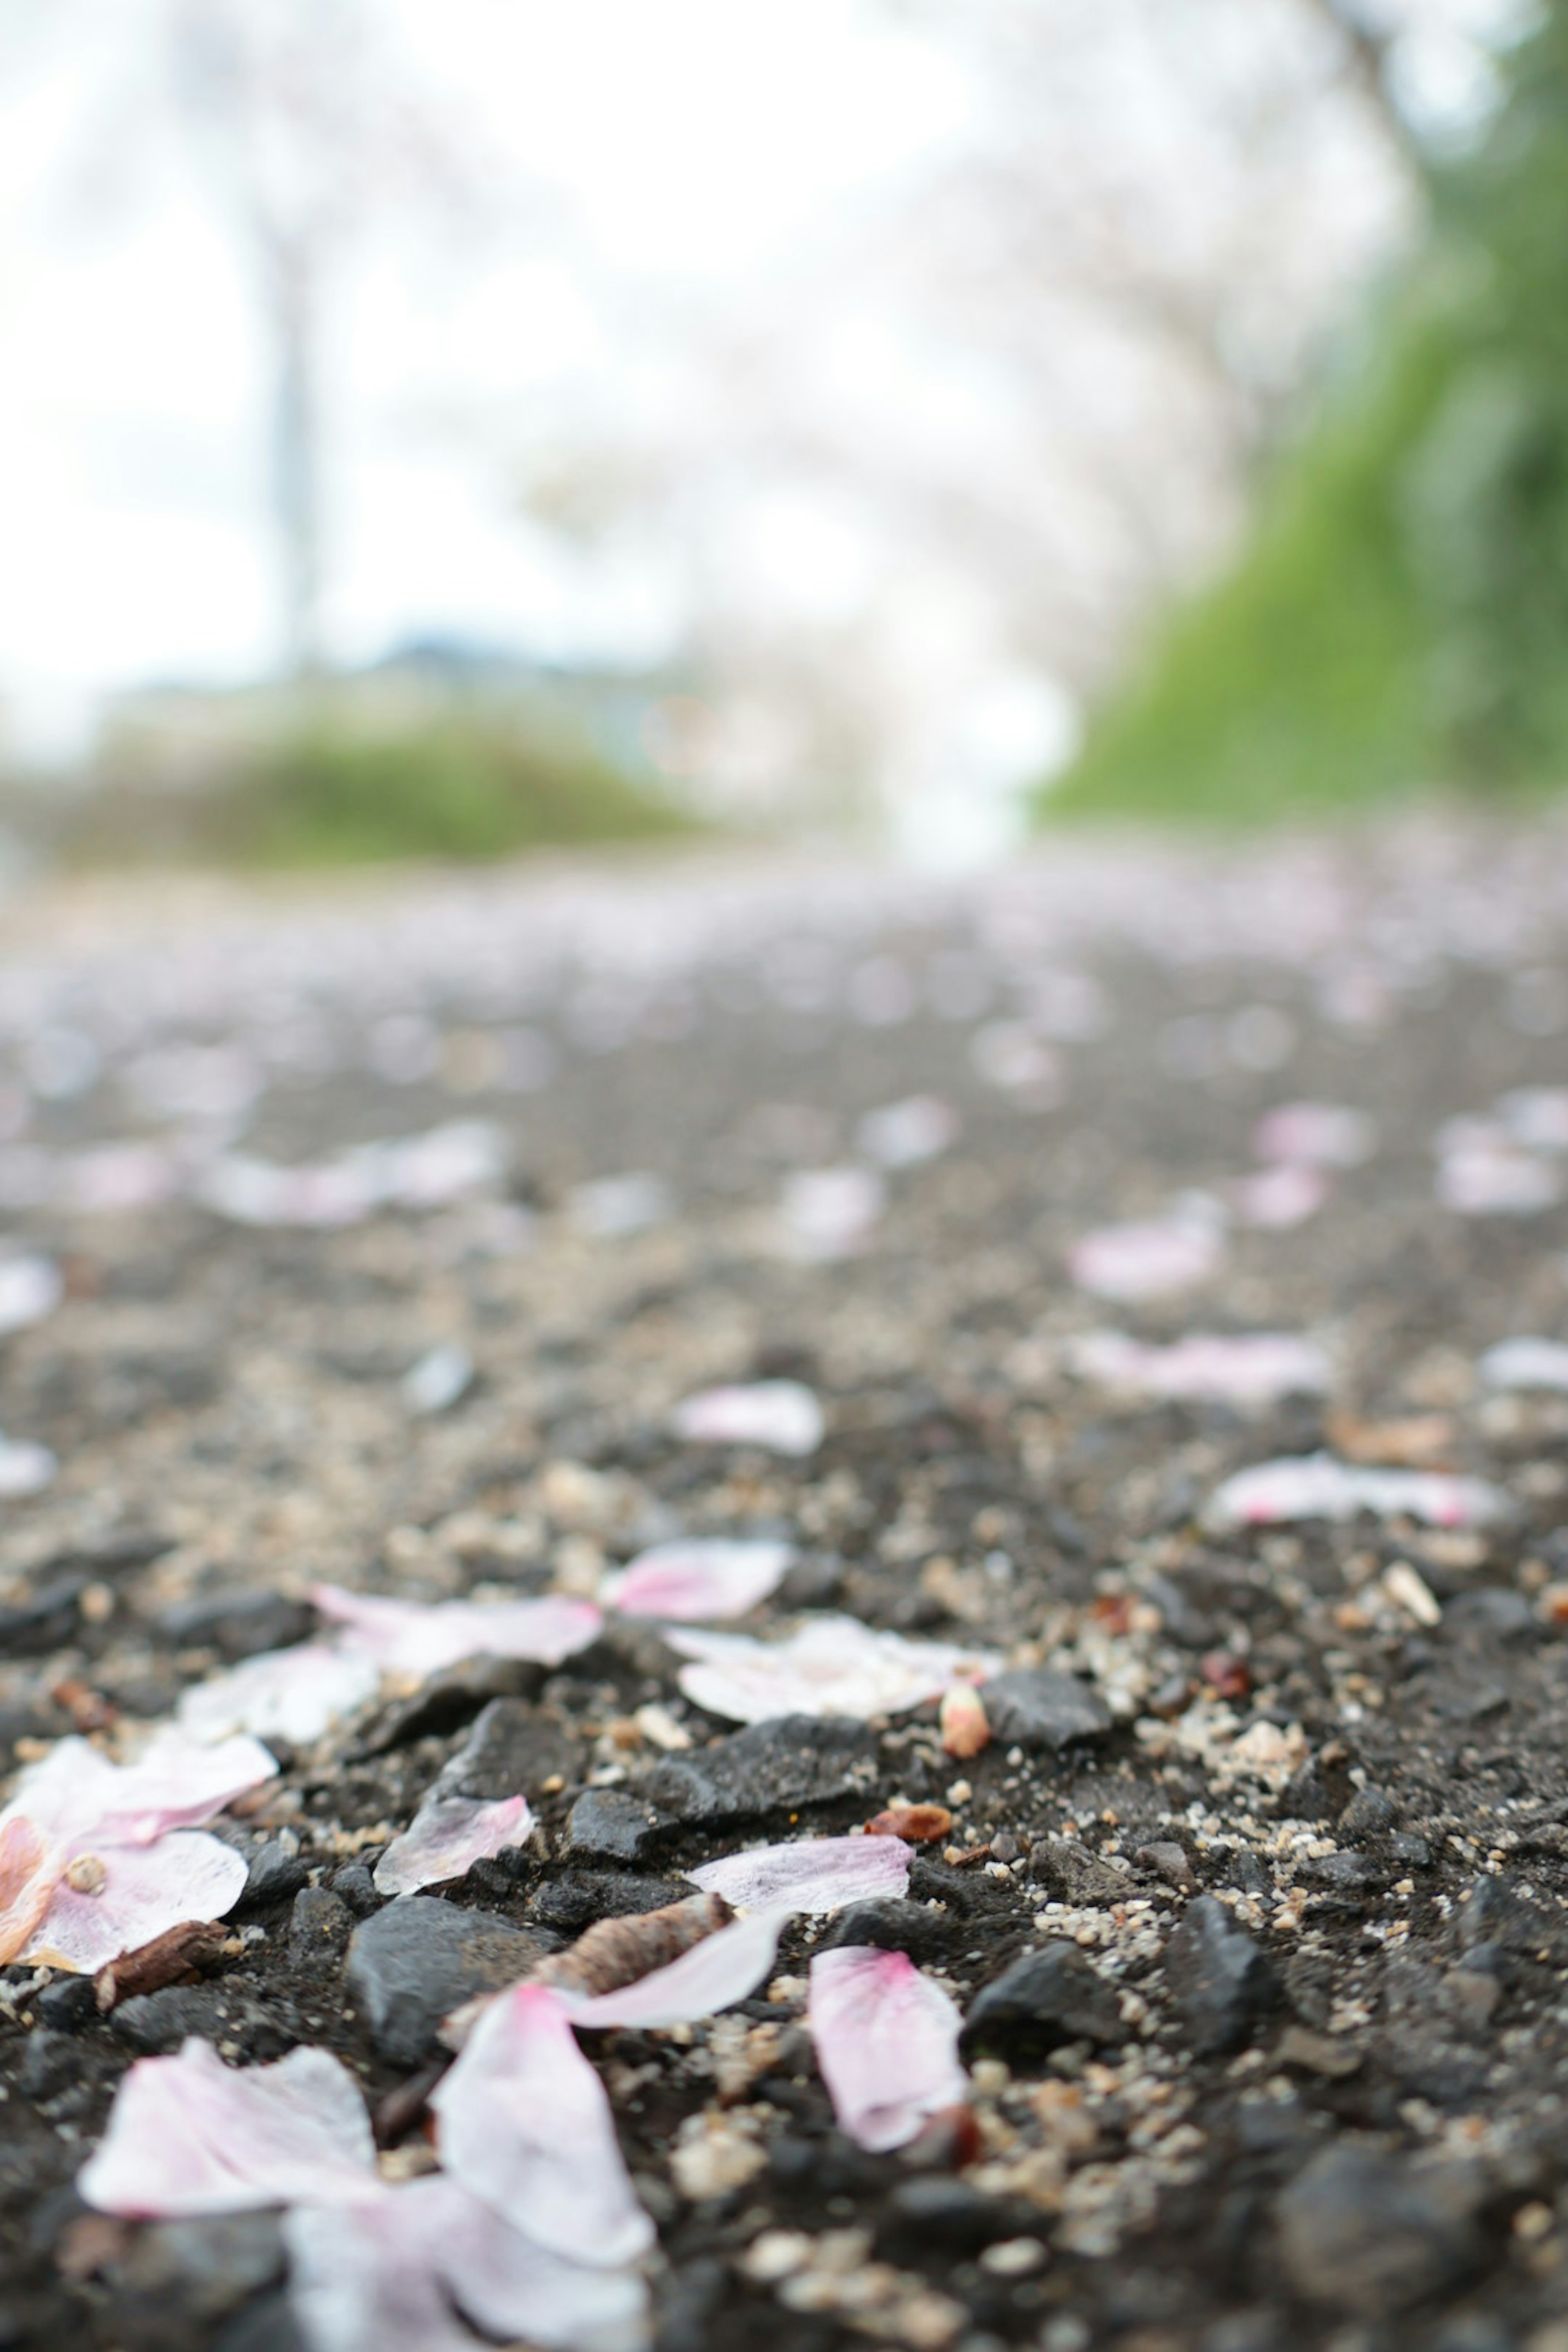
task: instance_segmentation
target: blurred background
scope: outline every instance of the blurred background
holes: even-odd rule
[[[0,815],[18,859],[343,863],[705,832],[878,843],[940,868],[1005,855],[1033,826],[1078,815],[1247,820],[1431,790],[1539,790],[1568,766],[1568,5],[1461,0],[0,0]]]

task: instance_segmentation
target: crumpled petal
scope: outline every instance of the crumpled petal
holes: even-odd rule
[[[432,2175],[399,2189],[374,2188],[352,2204],[298,2208],[283,2222],[290,2265],[289,2306],[310,2352],[472,2352],[475,2342],[452,2315],[454,2302],[494,2339],[522,2339],[553,2352],[636,2352],[647,2340],[647,2291],[635,2272],[574,2264],[514,2230],[453,2179]]]
[[[1081,1237],[1068,1253],[1068,1276],[1078,1286],[1108,1300],[1131,1301],[1188,1288],[1211,1277],[1224,1263],[1225,1249],[1222,1233],[1215,1222],[1173,1216],[1164,1220],[1138,1221],[1106,1227]]]
[[[965,2100],[969,2085],[956,2053],[961,2018],[953,2003],[901,1953],[852,1945],[816,1955],[811,1964],[808,2017],[818,2064],[840,2126],[860,2147],[879,2152],[905,2145],[931,2116]]]
[[[847,1616],[825,1614],[807,1620],[792,1636],[764,1643],[742,1635],[675,1630],[667,1636],[671,1648],[695,1663],[680,1670],[679,1687],[696,1704],[731,1719],[752,1724],[792,1714],[857,1718],[902,1712],[941,1694],[955,1677],[989,1675],[1000,1670],[995,1655],[878,1632]]]
[[[471,1656],[490,1655],[527,1660],[555,1666],[594,1640],[602,1627],[602,1612],[591,1602],[555,1595],[492,1603],[465,1601],[428,1604],[359,1593],[324,1583],[311,1588],[310,1598],[321,1612],[343,1627],[342,1643],[374,1658],[384,1671],[424,1676]]]
[[[719,1894],[732,1905],[753,1912],[784,1905],[793,1911],[822,1916],[853,1901],[902,1897],[907,1891],[910,1858],[909,1846],[897,1837],[845,1837],[805,1838],[724,1856],[687,1874],[705,1892]]]
[[[479,2017],[455,2064],[432,2095],[441,2159],[447,2171],[517,2230],[573,2261],[612,2266],[637,2258],[653,2241],[652,2222],[636,2197],[620,2150],[609,2103],[597,2074],[578,2048],[562,2001],[547,1989],[523,1983],[501,1994]]]
[[[1506,1516],[1510,1506],[1503,1491],[1479,1479],[1444,1473],[1359,1467],[1322,1452],[1310,1456],[1285,1457],[1252,1466],[1225,1482],[1211,1498],[1203,1515],[1206,1525],[1217,1528],[1312,1518],[1344,1519],[1364,1510],[1384,1517],[1408,1517],[1437,1527],[1458,1528],[1488,1524]]]
[[[97,1893],[78,1892],[63,1875],[55,1884],[47,1906],[22,1956],[31,1962],[89,1974],[185,1921],[222,1918],[238,1900],[248,1874],[244,1857],[220,1841],[201,1832],[175,1831],[147,1845],[95,1844],[89,1850],[103,1865],[104,1880]]]
[[[318,1643],[304,1643],[287,1649],[258,1654],[182,1694],[175,1714],[182,1727],[195,1738],[214,1741],[240,1731],[300,1747],[312,1746],[337,1722],[378,1695],[381,1677],[377,1664],[361,1651]]]
[[[701,1621],[743,1614],[774,1591],[798,1554],[791,1543],[774,1540],[719,1539],[672,1540],[644,1550],[623,1570],[605,1578],[599,1596],[604,1603],[626,1614],[671,1621]]]
[[[67,1859],[64,1852],[37,1824],[25,1815],[14,1814],[0,1822],[0,1967],[15,1960],[26,1947],[47,1909],[57,1878]]]
[[[1478,1366],[1482,1379],[1489,1386],[1509,1390],[1568,1391],[1568,1344],[1539,1338],[1521,1337],[1502,1342],[1485,1351]]]
[[[474,1862],[499,1853],[504,1847],[520,1845],[531,1830],[533,1819],[526,1796],[520,1795],[491,1802],[458,1796],[431,1796],[422,1803],[410,1827],[386,1848],[372,1873],[379,1892],[395,1895],[462,1877]]]
[[[789,1913],[788,1906],[723,1927],[697,1943],[673,1961],[619,1989],[596,1996],[575,1996],[560,1988],[559,1994],[574,2026],[587,2029],[663,2029],[699,2021],[750,1996],[772,1971],[779,1938]]]
[[[276,1776],[277,1761],[263,1746],[250,1738],[235,1738],[214,1745],[193,1738],[186,1729],[172,1725],[163,1727],[132,1763],[118,1767],[83,1739],[70,1737],[57,1742],[47,1757],[24,1773],[0,1822],[24,1813],[65,1843],[147,1844],[174,1828],[195,1827],[217,1815],[236,1797]]]
[[[1068,1368],[1077,1375],[1128,1393],[1163,1399],[1205,1399],[1237,1404],[1268,1403],[1289,1394],[1321,1392],[1331,1385],[1331,1367],[1325,1351],[1311,1341],[1286,1333],[1231,1335],[1194,1333],[1167,1346],[1148,1345],[1121,1332],[1099,1329],[1069,1340],[1064,1352]]]
[[[273,2064],[230,2069],[206,2042],[193,2036],[174,2056],[146,2058],[133,2064],[119,2087],[102,2142],[78,2177],[79,2193],[93,2208],[132,2219],[180,2219],[237,2212],[306,2200],[333,2200],[360,2194],[375,2179],[374,2140],[363,2099],[348,2071],[324,2051],[301,2045]]]
[[[689,1443],[752,1445],[789,1456],[806,1456],[820,1447],[826,1430],[825,1415],[814,1391],[805,1384],[789,1379],[714,1387],[689,1397],[678,1406],[671,1419],[676,1435]]]

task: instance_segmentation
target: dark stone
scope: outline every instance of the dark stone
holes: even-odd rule
[[[1225,1882],[1251,1896],[1272,1895],[1274,1888],[1272,1874],[1259,1855],[1249,1846],[1243,1844],[1231,1851],[1227,1865],[1224,1866]]]
[[[1331,1785],[1332,1776],[1327,1776],[1310,1758],[1296,1770],[1279,1795],[1278,1812],[1281,1818],[1306,1822],[1335,1820],[1348,1801],[1348,1784]]]
[[[346,1948],[355,1925],[354,1915],[338,1895],[325,1888],[304,1886],[295,1896],[289,1925],[289,1945],[294,1958],[309,1962],[341,1956]]]
[[[963,2031],[962,2046],[965,2052],[990,2053],[1008,2059],[1034,2060],[1066,2042],[1084,2041],[1097,2046],[1120,2045],[1128,2038],[1115,1993],[1074,1945],[1059,1939],[1019,1958],[983,1990],[972,2005]]]
[[[1257,2021],[1279,2000],[1279,1986],[1271,1963],[1215,1896],[1196,1897],[1168,1941],[1164,1973],[1190,2046],[1200,2056],[1237,2049],[1249,2040]]]
[[[216,2321],[281,2278],[285,2264],[280,2217],[277,2213],[257,2212],[156,2223],[140,2230],[123,2263],[117,2266],[116,2285],[130,2294],[175,2305],[203,2320]]]
[[[286,2293],[280,2290],[259,2298],[237,2314],[212,2342],[212,2352],[306,2352],[306,2347],[292,2314]]]
[[[79,2073],[82,2057],[78,2044],[69,2033],[39,2025],[28,2036],[17,2074],[18,2085],[26,2095],[38,2101],[47,2100],[68,2085]]]
[[[462,1747],[440,1773],[437,1792],[493,1802],[524,1792],[536,1801],[543,1781],[556,1776],[570,1780],[577,1769],[574,1745],[559,1721],[521,1698],[501,1696],[486,1703]]]
[[[1017,1668],[1002,1674],[982,1686],[981,1695],[994,1736],[1005,1744],[1016,1744],[1031,1750],[1057,1750],[1072,1742],[1103,1738],[1111,1728],[1111,1716],[1097,1692],[1077,1676],[1046,1668]]]
[[[978,2253],[992,2243],[1015,2235],[1038,2232],[1044,2226],[1037,2210],[984,2193],[952,2175],[925,2175],[899,2182],[889,2195],[876,2227],[875,2252],[885,2260],[920,2262],[934,2252],[960,2259]]]
[[[749,1727],[693,1752],[665,1759],[642,1781],[643,1790],[660,1809],[684,1823],[712,1827],[755,1820],[780,1811],[796,1811],[869,1793],[877,1778],[878,1741],[873,1734],[853,1721],[784,1717]]]
[[[394,1702],[371,1722],[353,1753],[363,1759],[383,1754],[427,1736],[446,1736],[468,1725],[496,1698],[535,1698],[542,1688],[548,1671],[537,1663],[484,1655],[460,1663],[436,1675],[410,1697]]]
[[[1363,1853],[1342,1850],[1308,1862],[1303,1865],[1302,1875],[1310,1884],[1339,1893],[1356,1893],[1380,1888],[1387,1884],[1388,1872]]]
[[[253,1856],[238,1907],[247,1910],[274,1906],[294,1897],[306,1885],[310,1872],[298,1854],[277,1840],[264,1843]]]
[[[236,2041],[247,2060],[269,2059],[283,2053],[296,2040],[262,2004],[245,1992],[217,1982],[170,1987],[121,2001],[109,2019],[115,2032],[140,2052],[158,2053],[174,2050],[193,2034],[214,2042]]]
[[[60,1976],[31,1997],[31,2007],[42,2026],[69,2032],[91,2021],[98,2014],[92,1978],[82,1975]]]
[[[353,1862],[344,1865],[334,1874],[330,1883],[331,1893],[352,1911],[356,1918],[366,1917],[378,1908],[384,1899],[376,1889],[371,1868],[363,1862]]]
[[[1101,1907],[1125,1900],[1134,1888],[1131,1874],[1095,1855],[1082,1845],[1071,1840],[1041,1840],[1031,1848],[1030,1867],[1032,1874],[1047,1885],[1058,1898],[1078,1907]]]
[[[347,1979],[381,2053],[395,2063],[412,2068],[433,2050],[437,2026],[448,2012],[476,1992],[498,1989],[524,1976],[548,1948],[542,1940],[495,1914],[465,1910],[440,1898],[412,1895],[397,1898],[355,1928],[349,1946]]]
[[[1446,1604],[1443,1614],[1443,1630],[1468,1638],[1479,1637],[1506,1643],[1537,1638],[1541,1626],[1527,1597],[1510,1587],[1482,1587],[1462,1591]]]
[[[817,1947],[824,1949],[843,1946],[874,1946],[882,1949],[904,1952],[918,1964],[939,1964],[953,1958],[963,1938],[956,1922],[918,1902],[889,1898],[862,1900],[847,1906],[830,1919]]]
[[[160,1621],[163,1633],[178,1647],[214,1647],[229,1662],[291,1645],[307,1638],[315,1624],[315,1614],[308,1604],[264,1587],[226,1590],[183,1602],[166,1611]]]
[[[1290,2284],[1301,2297],[1372,2319],[1392,2316],[1431,2296],[1452,2289],[1479,2266],[1485,2252],[1478,2218],[1484,2196],[1479,2173],[1460,2164],[1436,2162],[1420,2165],[1367,2146],[1342,2142],[1315,2156],[1276,2200],[1281,2261]]]
[[[37,1655],[65,1645],[73,1638],[77,1628],[79,1599],[89,1580],[84,1573],[62,1575],[41,1586],[23,1602],[0,1609],[0,1655]]]
[[[1172,1886],[1184,1893],[1190,1893],[1195,1889],[1197,1882],[1185,1850],[1173,1840],[1161,1840],[1139,1848],[1133,1855],[1135,1866],[1152,1872]]]
[[[1354,1844],[1367,1838],[1384,1836],[1394,1829],[1398,1818],[1397,1807],[1383,1790],[1368,1786],[1358,1790],[1340,1814],[1336,1826],[1338,1835]]]
[[[1432,1867],[1433,1856],[1429,1842],[1417,1832],[1396,1832],[1388,1839],[1386,1851],[1391,1861],[1404,1868],[1426,1869]]]
[[[558,1853],[563,1862],[592,1858],[632,1865],[646,1857],[668,1825],[668,1818],[643,1798],[628,1790],[614,1788],[588,1790],[572,1805]]]
[[[549,1929],[574,1935],[601,1919],[633,1916],[677,1903],[694,1892],[689,1881],[604,1871],[581,1870],[542,1883],[527,1905],[529,1920]]]

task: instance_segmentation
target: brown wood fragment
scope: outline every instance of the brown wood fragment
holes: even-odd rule
[[[880,1812],[866,1824],[867,1835],[896,1837],[909,1843],[931,1843],[947,1836],[952,1830],[952,1817],[948,1808],[932,1803],[896,1805]]]
[[[592,1996],[617,1990],[665,1966],[734,1918],[732,1908],[721,1895],[699,1895],[657,1911],[599,1922],[587,1929],[567,1951],[543,1961],[531,1980]]]
[[[228,1934],[223,1923],[194,1920],[180,1923],[134,1950],[121,1955],[98,1971],[93,1982],[99,2012],[108,2014],[123,2000],[160,1990],[171,1984],[193,1980],[201,1968],[219,1955]]]

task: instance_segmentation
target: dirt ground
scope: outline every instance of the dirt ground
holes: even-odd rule
[[[213,895],[40,900],[0,929],[0,1199],[9,1238],[58,1265],[61,1302],[0,1342],[0,1429],[57,1457],[52,1483],[0,1505],[0,1736],[7,1771],[75,1729],[114,1748],[208,1675],[310,1633],[317,1580],[430,1599],[595,1590],[603,1570],[671,1535],[782,1535],[800,1556],[750,1633],[825,1609],[1072,1675],[1100,1701],[1074,1730],[1024,1701],[972,1760],[942,1752],[933,1703],[859,1727],[742,1733],[689,1699],[658,1630],[622,1620],[557,1671],[488,1660],[447,1670],[280,1759],[281,1781],[216,1832],[260,1863],[205,1974],[100,2016],[86,1981],[18,1963],[0,1973],[0,2347],[282,2352],[298,2345],[275,2219],[131,2228],[88,2215],[72,2185],[132,2060],[198,2033],[240,2062],[316,2042],[346,2061],[375,2104],[429,2070],[418,1982],[386,2009],[350,1942],[379,1906],[368,1869],[485,1710],[542,1829],[441,1895],[555,1949],[590,1922],[678,1898],[684,1870],[765,1838],[851,1830],[895,1799],[947,1807],[950,1831],[916,1853],[906,1902],[791,1927],[772,1985],[706,2028],[604,2035],[593,2049],[659,2245],[650,2275],[658,2352],[858,2346],[1143,2352],[1568,2352],[1568,1393],[1488,1380],[1480,1359],[1507,1339],[1568,1338],[1565,1096],[1568,1032],[1568,834],[1426,823],[1348,839],[1237,850],[1064,847],[1004,874],[938,879],[798,866],[574,871],[380,886],[345,902]],[[971,2021],[969,2116],[906,2150],[871,2156],[837,2131],[802,2018],[810,1951],[856,1937],[907,1949],[966,2012],[1021,1955],[1066,1945],[1089,1971]],[[1322,1348],[1328,1389],[1257,1402],[1140,1396],[1087,1375],[1074,1343],[1109,1326],[1143,1341],[1279,1331]],[[1234,1473],[1323,1451],[1354,1465],[1468,1475],[1498,1490],[1496,1517],[1423,1525],[1404,1509],[1227,1527],[1213,1499]],[[787,1378],[816,1391],[827,1433],[805,1458],[679,1441],[670,1411],[709,1383]],[[1208,1268],[1169,1292],[1108,1299],[1072,1278],[1073,1246],[1100,1227],[1150,1218],[1207,1237]],[[1264,1114],[1302,1101],[1363,1113],[1358,1147],[1272,1205],[1252,1194]],[[354,1192],[355,1147],[437,1134],[431,1165],[388,1199]],[[423,2147],[418,2093],[380,2116],[393,2169]],[[929,1096],[956,1116],[899,1129],[862,1129],[866,1113]],[[458,1393],[430,1410],[405,1376],[447,1348]],[[671,1768],[709,1759],[698,1800]]]

